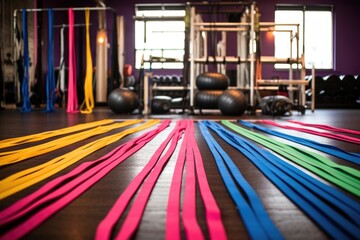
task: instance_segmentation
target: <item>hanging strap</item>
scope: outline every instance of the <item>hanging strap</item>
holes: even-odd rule
[[[236,208],[242,218],[248,232],[252,239],[283,239],[282,235],[273,223],[266,212],[264,207],[256,193],[243,176],[232,160],[211,135],[207,127],[212,125],[210,122],[200,122],[199,124],[201,132],[213,155],[218,168],[225,185],[228,191],[236,205]],[[239,188],[244,192],[245,196],[242,195]]]
[[[309,170],[319,176],[360,197],[360,171],[350,167],[341,165],[334,162],[320,154],[304,149],[298,147],[287,145],[272,138],[269,138],[261,134],[250,131],[237,125],[233,124],[228,121],[222,121],[222,123],[235,131],[260,144],[276,152],[299,165]]]
[[[49,182],[35,192],[20,200],[4,210],[0,212],[0,226],[24,218],[28,218],[19,224],[14,226],[1,236],[2,239],[18,239],[24,236],[38,226],[52,215],[59,211],[78,197],[97,182],[105,176],[114,168],[154,138],[157,134],[165,129],[169,125],[169,121],[165,120],[162,124],[155,129],[150,131],[119,146],[109,153],[97,160],[83,163],[68,173]],[[159,122],[154,120],[152,123]]]
[[[77,85],[76,76],[76,62],[75,47],[75,43],[74,38],[75,40],[74,31],[74,13],[72,8],[68,8],[68,17],[69,25],[68,29],[69,33],[68,40],[69,38],[68,65],[69,63],[68,70],[68,90],[67,111],[69,113],[77,113],[78,111]]]
[[[90,39],[89,25],[90,17],[90,10],[86,8],[85,13],[86,37],[86,73],[84,87],[84,100],[80,107],[80,109],[81,113],[85,114],[92,113],[92,111],[94,107],[93,86],[93,72],[92,68],[93,68],[91,52]]]
[[[26,169],[22,171],[16,173],[0,181],[0,200],[14,194],[27,188],[57,173],[103,147],[108,145],[119,140],[125,136],[136,132],[143,129],[140,127],[135,127],[123,131],[119,133],[96,140],[78,148],[70,152],[55,158],[47,162],[31,168]],[[140,120],[134,120],[121,123],[116,127],[123,127],[140,122]]]
[[[106,125],[115,121],[110,119],[106,119],[104,120],[96,121],[88,123],[83,124],[79,124],[74,126],[63,128],[56,130],[48,131],[40,133],[19,137],[0,140],[0,149],[19,145],[34,142],[43,140],[48,139],[52,137],[63,135],[75,132],[102,125]]]
[[[288,120],[289,122],[298,124],[300,125],[312,127],[326,130],[331,131],[345,133],[360,135],[360,131],[352,130],[351,129],[339,128],[333,126],[322,124],[316,124],[306,123],[299,121],[292,120]]]
[[[260,171],[315,222],[332,238],[339,239],[345,239],[354,238],[360,234],[359,221],[353,219],[359,219],[360,215],[360,204],[339,191],[310,176],[268,151],[247,140],[215,123],[211,123],[210,127],[215,132],[224,140],[243,154],[253,163],[257,166]],[[227,120],[222,123],[228,123]]]
[[[53,59],[53,9],[48,9],[48,70],[46,80],[46,112],[51,112],[55,111],[55,105],[54,107],[56,97],[55,88],[54,66]]]
[[[343,141],[349,142],[351,143],[360,144],[360,139],[358,138],[347,136],[342,134],[338,134],[327,132],[322,132],[306,128],[290,126],[288,125],[279,124],[273,121],[269,120],[258,120],[257,122],[266,124],[291,130],[294,130],[311,134],[329,138],[338,140]]]
[[[81,141],[97,135],[99,135],[118,128],[139,122],[139,120],[134,121],[129,121],[122,123],[116,123],[108,125],[103,126],[99,126],[93,129],[88,130],[70,135],[41,144],[17,150],[9,151],[0,153],[0,166],[12,164],[29,159],[33,157],[41,155]]]
[[[30,62],[29,57],[28,36],[27,15],[26,9],[22,9],[22,30],[23,34],[24,54],[24,61],[23,65],[24,69],[24,75],[22,81],[21,87],[22,99],[23,100],[22,105],[21,111],[24,112],[30,112],[31,110],[31,104],[29,96],[29,74]]]
[[[338,157],[356,164],[360,164],[360,157],[357,153],[347,152],[335,146],[320,143],[312,140],[294,136],[290,135],[277,131],[258,125],[251,123],[250,122],[241,120],[240,123],[247,127],[259,130],[272,135],[286,139],[293,142],[307,146],[311,148],[316,149],[325,153]]]

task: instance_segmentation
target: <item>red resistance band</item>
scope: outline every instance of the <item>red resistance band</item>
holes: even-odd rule
[[[210,233],[211,239],[226,239],[226,235],[221,218],[220,211],[210,190],[206,177],[202,162],[201,156],[194,137],[192,121],[183,120],[178,121],[174,129],[160,146],[143,169],[132,181],[97,228],[96,239],[101,240],[110,239],[113,228],[134,195],[142,185],[120,230],[115,239],[130,239],[133,235],[139,225],[148,200],[157,180],[166,164],[176,148],[178,142],[184,131],[185,132],[183,141],[175,168],[175,170],[170,190],[167,212],[166,229],[166,237],[169,239],[181,239],[180,226],[180,203],[181,181],[184,163],[186,162],[186,183],[184,197],[184,205],[183,209],[184,227],[188,238],[193,239],[203,239],[204,237],[197,222],[196,215],[196,196],[195,185],[196,181],[194,163],[195,163],[201,193],[206,210],[206,215]],[[167,152],[163,153],[168,146]]]
[[[109,153],[97,160],[83,163],[68,173],[49,182],[35,192],[20,200],[4,210],[0,212],[0,225],[4,230],[4,226],[15,221],[23,221],[19,224],[14,226],[0,237],[2,239],[18,239],[24,236],[42,223],[54,214],[69,204],[106,175],[114,168],[153,139],[159,133],[169,126],[170,120],[165,120],[155,129],[150,131],[119,146]]]
[[[298,121],[293,120],[289,120],[289,122],[294,123],[305,126],[313,127],[330,131],[343,133],[347,133],[351,134],[360,135],[360,131],[352,130],[353,129],[338,128],[333,126],[321,124],[317,124],[305,123]]]
[[[76,79],[76,59],[75,54],[74,33],[74,13],[72,8],[71,7],[68,11],[69,27],[68,26],[69,36],[69,53],[68,60],[69,58],[68,81],[68,92],[67,111],[69,113],[74,113],[78,112],[77,86]]]
[[[348,136],[342,134],[338,134],[327,132],[322,132],[305,128],[299,127],[294,127],[292,126],[279,124],[273,121],[269,120],[257,120],[256,122],[262,123],[287,129],[299,131],[316,135],[320,136],[334,139],[348,142],[358,144],[360,144],[360,139]]]

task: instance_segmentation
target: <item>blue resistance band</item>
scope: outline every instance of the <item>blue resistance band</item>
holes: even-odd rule
[[[286,139],[293,142],[304,145],[309,147],[326,153],[340,158],[351,162],[356,164],[360,164],[360,155],[357,153],[347,152],[335,146],[333,146],[316,142],[312,140],[294,136],[279,132],[279,131],[274,130],[255,124],[246,121],[240,120],[239,122],[245,126],[249,128],[251,128],[256,129],[275,136]]]
[[[22,81],[21,89],[23,100],[21,111],[24,112],[30,112],[31,110],[31,104],[29,96],[29,69],[30,65],[29,54],[28,39],[27,18],[27,14],[26,9],[22,9],[22,28],[23,34],[24,54],[24,75]]]
[[[225,185],[228,191],[236,205],[238,211],[241,216],[248,231],[252,239],[284,239],[279,231],[270,219],[257,194],[256,193],[243,176],[232,160],[211,135],[206,127],[206,123],[201,122],[199,126],[202,133],[215,159],[218,168]],[[244,198],[238,189],[238,185],[246,195]]]
[[[46,81],[46,94],[47,98],[46,103],[46,112],[51,112],[55,111],[55,107],[54,107],[56,95],[55,97],[55,82],[54,73],[53,52],[53,11],[52,9],[48,9],[48,59],[48,69]]]
[[[331,237],[337,239],[347,239],[356,238],[360,233],[360,205],[358,203],[337,190],[330,187],[310,176],[266,150],[261,148],[247,140],[232,132],[227,130],[219,124],[207,121],[203,123],[208,126],[229,144],[237,149],[252,161],[270,181],[271,181],[290,199],[299,207]]]

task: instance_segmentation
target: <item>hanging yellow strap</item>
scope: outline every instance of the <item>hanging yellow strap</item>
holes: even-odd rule
[[[0,181],[0,200],[12,195],[33,185],[59,172],[69,166],[75,163],[81,159],[87,156],[101,148],[119,140],[127,135],[143,130],[152,126],[160,122],[160,120],[149,120],[149,121],[139,126],[128,129],[116,134],[109,136],[103,138],[92,142],[78,148],[68,153],[53,159],[43,164],[22,171],[14,174]]]
[[[20,137],[5,139],[0,141],[0,149],[19,145],[27,143],[39,141],[47,139],[53,137],[67,134],[99,126],[109,124],[114,122],[114,120],[108,119],[104,120],[88,123],[75,125],[75,126],[68,127],[55,130],[38,133]]]
[[[129,120],[124,122],[111,124],[110,125],[100,126],[93,129],[70,135],[48,142],[34,146],[29,147],[17,150],[9,151],[0,153],[0,166],[8,165],[50,152],[83,140],[112,130],[118,128],[126,126],[140,122],[142,120]]]
[[[91,53],[90,41],[89,26],[90,13],[89,9],[85,9],[85,15],[86,37],[86,73],[84,87],[84,100],[80,107],[80,112],[86,114],[91,113],[94,107],[93,86],[92,88],[93,76],[93,72],[92,68],[93,68]]]

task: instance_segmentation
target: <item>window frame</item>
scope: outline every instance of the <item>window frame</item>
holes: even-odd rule
[[[298,47],[302,51],[298,53],[300,54],[304,54],[306,61],[306,53],[305,44],[307,36],[305,33],[306,29],[305,28],[305,24],[306,12],[313,11],[323,11],[330,12],[331,14],[331,58],[332,58],[331,62],[331,66],[328,68],[320,68],[315,66],[316,69],[321,70],[334,70],[335,68],[335,54],[334,35],[335,37],[334,30],[335,30],[334,25],[334,9],[332,5],[313,5],[291,4],[276,4],[275,7],[274,16],[276,13],[276,11],[301,11],[302,13],[302,22],[300,23],[302,26],[302,32],[298,34],[302,34],[303,39],[302,44],[303,45]],[[286,64],[286,67],[275,67],[277,70],[286,69],[286,70],[290,68],[289,64]],[[310,69],[313,67],[308,66],[307,67],[305,62],[305,69]],[[274,50],[276,47],[276,43],[274,40]]]
[[[184,69],[185,42],[185,4],[135,4],[135,30],[134,37],[135,41],[134,56],[135,61],[134,65],[136,69],[142,68],[140,56],[143,56],[142,52],[149,52],[156,51],[161,52],[161,56],[153,56],[159,58],[151,62],[151,53],[149,59],[144,59],[144,68],[161,69]],[[145,34],[142,34],[145,40],[148,36],[145,31],[146,31],[146,23],[151,21],[154,22],[158,21],[161,22],[172,22],[170,21],[179,22],[183,22],[184,26],[183,30],[175,31],[174,32],[184,33],[184,40],[181,47],[177,47],[178,45],[165,48],[160,47],[149,47],[143,46],[143,48],[138,48],[136,42],[138,41],[137,38],[136,21],[142,22],[145,24],[143,28]],[[170,52],[172,51],[178,51],[183,52],[181,58],[173,59],[166,58],[166,52]],[[172,16],[172,14],[167,14],[171,11],[183,11],[183,15],[177,16]],[[151,14],[151,11],[163,11],[164,13],[160,15],[155,15]],[[138,14],[144,11],[149,11],[147,16],[142,16]],[[162,33],[167,33],[172,31],[165,31]],[[146,44],[146,40],[142,43]]]

